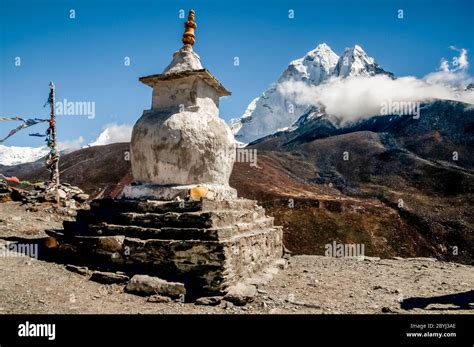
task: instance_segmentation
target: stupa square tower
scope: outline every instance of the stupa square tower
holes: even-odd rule
[[[219,98],[231,94],[209,71],[202,67],[199,56],[192,49],[195,39],[194,11],[190,11],[183,39],[184,46],[173,55],[172,63],[160,74],[143,77],[139,80],[153,88],[151,110],[145,110],[133,129],[131,144],[131,161],[134,183],[124,188],[121,199],[100,199],[92,201],[90,210],[80,210],[75,222],[64,222],[64,230],[48,231],[60,242],[60,249],[78,262],[109,269],[120,270],[128,274],[145,274],[183,283],[190,297],[223,294],[234,284],[244,281],[282,257],[282,228],[274,226],[272,217],[267,217],[263,208],[257,205],[256,201],[238,198],[236,190],[229,186],[229,179],[235,159],[235,141],[229,128],[219,116]]]

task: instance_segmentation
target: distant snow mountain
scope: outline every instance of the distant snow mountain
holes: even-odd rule
[[[43,165],[41,160],[47,156],[49,152],[49,148],[45,146],[39,147],[26,147],[8,146],[0,145],[0,165],[6,166],[10,166],[40,161],[40,165]],[[60,155],[68,154],[78,149],[79,148],[67,148],[60,151]]]
[[[231,128],[237,141],[247,143],[278,131],[287,129],[305,113],[308,112],[308,105],[301,105],[294,102],[292,97],[284,97],[278,87],[281,83],[292,81],[300,81],[313,86],[318,85],[333,77],[345,78],[351,76],[372,76],[378,74],[384,74],[394,77],[391,73],[385,71],[376,63],[374,59],[368,56],[361,47],[357,45],[352,48],[347,48],[340,58],[327,44],[322,43],[301,58],[291,62],[276,83],[275,83],[259,97],[253,100],[240,118],[231,120]]]
[[[0,165],[10,166],[24,163],[33,162],[38,160],[46,156],[49,152],[49,148],[45,146],[39,147],[26,147],[8,146],[0,145]]]
[[[119,124],[109,124],[100,134],[95,141],[91,142],[88,146],[98,146],[110,144],[115,143],[125,142],[129,142],[131,138],[132,126],[125,124],[117,125]]]
[[[45,157],[50,152],[47,146],[38,147],[26,147],[8,146],[0,145],[0,165],[9,166],[34,162]],[[132,127],[126,124],[119,125],[115,124],[109,124],[99,135],[94,141],[83,147],[90,147],[99,146],[122,142],[130,142]],[[63,143],[59,143],[60,155],[64,155],[70,153],[79,149],[79,146],[75,144],[71,147],[68,147],[72,144],[67,142]]]

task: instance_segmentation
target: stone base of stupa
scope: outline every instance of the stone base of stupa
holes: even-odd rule
[[[267,217],[263,208],[257,205],[255,201],[245,199],[185,201],[167,201],[128,199],[103,199],[92,201],[90,210],[79,210],[76,221],[72,222],[64,222],[64,230],[48,230],[49,235],[55,237],[59,243],[59,251],[69,261],[79,265],[96,266],[130,274],[146,274],[159,277],[166,280],[184,283],[187,293],[192,297],[223,294],[229,286],[251,277],[282,256],[282,228],[274,226],[272,217]]]

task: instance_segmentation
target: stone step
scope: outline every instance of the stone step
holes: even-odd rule
[[[232,227],[234,227],[236,232],[233,234],[240,234],[253,231],[258,230],[269,228],[272,228],[274,225],[274,217],[262,217],[252,222],[246,223],[237,223]]]
[[[143,226],[160,228],[161,227],[199,228],[217,228],[231,226],[237,223],[249,223],[265,216],[263,208],[252,210],[226,210],[209,212],[183,213],[175,213],[157,214],[149,213],[145,214],[127,213],[121,214],[121,224],[128,224]]]
[[[62,240],[66,239],[66,237],[64,233],[64,230],[60,229],[46,229],[45,232],[47,235],[55,238],[58,240]]]
[[[125,226],[121,225],[106,224],[102,225],[89,225],[89,233],[97,235],[123,235],[130,238],[149,239],[178,240],[219,240],[222,236],[220,235],[228,235],[228,237],[232,236],[232,228],[230,227],[213,229],[197,228],[149,228],[137,226]]]
[[[238,242],[243,239],[248,239],[265,234],[270,234],[276,232],[280,233],[282,236],[282,226],[275,226],[268,228],[264,228],[260,230],[251,230],[244,233],[241,233],[233,235],[230,239],[226,240],[225,241],[225,242],[232,243]]]
[[[183,212],[187,212],[202,211],[202,201],[183,201],[179,202],[175,201],[171,202],[151,201],[132,200],[124,199],[101,199],[99,200],[95,200],[90,203],[90,207],[93,212],[98,210],[117,213],[124,212],[151,213]]]
[[[63,221],[63,232],[65,236],[73,236],[88,235],[89,233],[88,229],[89,225],[85,220],[78,220],[74,221]]]
[[[90,206],[92,211],[102,210],[106,210],[111,213],[128,212],[146,213],[189,212],[205,211],[226,210],[254,209],[256,206],[256,200],[240,199],[225,201],[214,201],[210,200],[194,201],[166,201],[148,200],[144,201],[140,200],[124,199],[99,199],[91,202]]]
[[[113,260],[111,259],[123,253],[123,244],[125,237],[121,235],[107,236],[86,236],[82,235],[78,236],[73,236],[65,234],[62,230],[53,229],[49,229],[45,231],[49,236],[53,237],[59,241],[60,247],[59,245],[60,250],[73,248],[75,252],[83,253],[89,255],[104,257],[104,260]]]
[[[133,244],[136,249],[146,246],[151,251],[153,247],[157,247],[152,251],[161,252],[160,247],[164,245],[174,245],[182,250],[194,247],[214,245],[231,245],[246,239],[250,239],[262,235],[271,234],[275,232],[281,232],[281,227],[274,227],[270,228],[263,228],[240,234],[235,234],[230,238],[222,240],[210,240],[188,239],[183,240],[177,239],[143,239],[121,235],[77,235],[73,236],[63,233],[62,230],[52,229],[46,230],[46,233],[64,243],[69,243],[76,246],[82,246],[90,252],[95,252],[99,250],[106,252],[114,252],[123,253],[125,245]]]
[[[249,223],[238,223],[232,226],[217,228],[176,228],[170,227],[152,228],[130,225],[120,225],[103,223],[90,225],[80,224],[73,222],[64,222],[64,234],[71,236],[104,236],[123,235],[129,237],[144,239],[165,239],[188,240],[221,240],[232,237],[236,234],[259,230],[272,227],[273,225],[273,217],[264,217]]]
[[[168,212],[163,214],[155,213],[143,213],[125,212],[114,214],[106,213],[102,210],[93,211],[91,210],[79,210],[76,218],[79,229],[86,230],[86,224],[96,224],[103,223],[121,225],[131,225],[152,228],[172,227],[185,228],[216,228],[230,226],[239,223],[248,223],[265,216],[264,208],[258,207],[253,210],[226,210],[207,212],[186,212],[182,213]]]
[[[241,198],[234,200],[215,201],[209,200],[202,200],[202,211],[228,210],[243,210],[247,209],[252,210],[258,207],[256,200],[252,200]]]

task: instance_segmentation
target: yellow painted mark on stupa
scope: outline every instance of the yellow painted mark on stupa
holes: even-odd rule
[[[208,192],[208,188],[200,186],[197,186],[190,189],[190,196],[191,200],[200,200],[201,198],[205,198]]]

